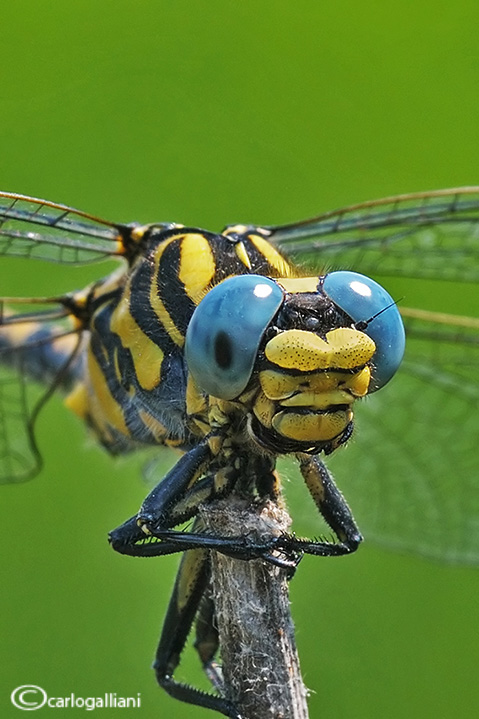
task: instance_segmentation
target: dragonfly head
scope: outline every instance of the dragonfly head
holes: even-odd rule
[[[185,354],[189,370],[198,386],[206,393],[223,400],[238,400],[245,405],[250,435],[259,444],[276,453],[308,451],[329,453],[347,440],[352,431],[354,400],[387,384],[399,365],[404,349],[404,330],[396,306],[386,291],[372,280],[356,273],[337,272],[317,278],[271,279],[256,275],[242,275],[229,278],[213,288],[198,305],[190,322],[186,337]]]
[[[374,342],[364,333],[349,327],[340,327],[329,331],[322,337],[311,331],[295,329],[281,331],[266,343],[263,360],[258,374],[260,387],[254,401],[251,428],[260,443],[273,448],[286,447],[292,451],[312,449],[316,451],[323,450],[328,453],[344,442],[351,435],[353,415],[352,407],[354,400],[367,394],[371,378],[370,363],[376,348]]]

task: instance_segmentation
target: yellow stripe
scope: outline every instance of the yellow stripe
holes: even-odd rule
[[[180,266],[178,275],[180,280],[184,284],[187,295],[196,303],[201,300],[215,273],[215,260],[208,240],[202,235],[198,233],[185,234],[181,243],[180,250]]]
[[[166,248],[170,243],[185,236],[183,235],[175,235],[164,242],[159,246],[155,254],[155,269],[150,288],[150,302],[159,320],[170,336],[170,337],[179,347],[183,347],[184,342],[184,338],[166,309],[159,295],[158,284],[159,266],[162,254]]]
[[[251,263],[246,250],[245,246],[243,242],[239,242],[235,244],[235,252],[239,260],[249,269],[251,269]]]
[[[114,346],[113,353],[113,366],[116,377],[119,383],[121,384],[122,380],[122,375],[120,366],[119,361],[119,355],[118,348]]]
[[[279,283],[287,293],[316,293],[319,281],[318,277],[296,277],[292,278],[281,278]]]
[[[130,434],[125,423],[123,412],[121,406],[116,402],[109,389],[105,377],[94,356],[90,349],[88,352],[88,369],[91,391],[89,394],[90,404],[90,412],[95,423],[108,434],[108,427],[112,427],[124,435],[129,436]]]
[[[164,355],[162,349],[147,336],[138,325],[130,312],[130,285],[127,285],[120,301],[112,314],[110,326],[111,330],[119,336],[123,347],[130,350],[139,384],[146,390],[152,390],[159,384],[161,376],[161,367]]]
[[[286,259],[275,249],[273,245],[264,238],[258,235],[250,234],[248,238],[269,263],[278,273],[282,277],[287,277],[292,275],[292,269]]]

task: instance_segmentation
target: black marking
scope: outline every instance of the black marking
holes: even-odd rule
[[[231,339],[226,332],[220,331],[216,336],[214,342],[214,354],[217,365],[222,369],[227,369],[231,367],[233,359],[233,355]]]
[[[170,341],[171,352],[165,354],[161,368],[161,382],[151,390],[145,390],[138,381],[134,363],[130,350],[123,347],[120,337],[110,331],[111,316],[118,304],[111,301],[95,314],[91,342],[91,347],[112,396],[122,410],[125,423],[131,436],[131,440],[146,444],[158,444],[158,439],[145,424],[140,414],[140,410],[167,427],[169,439],[180,440],[188,446],[193,440],[185,425],[186,419],[186,408],[185,403],[187,378],[185,365],[182,354],[176,344]],[[120,437],[119,442],[109,450],[117,453],[131,449],[129,442]],[[117,376],[115,369],[115,352],[117,356],[117,364],[121,377]],[[156,325],[166,332],[159,322],[155,315]]]
[[[403,298],[399,299],[401,300],[394,301],[380,310],[368,319],[366,320],[362,320],[358,322],[354,323],[353,328],[359,331],[364,332],[367,328],[369,324],[384,312],[389,309],[398,305],[398,304]]]
[[[164,250],[160,258],[157,279],[157,287],[160,298],[168,313],[183,336],[184,336],[188,325],[196,305],[187,294],[184,283],[180,280],[179,275],[181,260],[181,245],[182,239],[178,238],[170,243]]]
[[[130,313],[144,334],[162,349],[165,354],[171,354],[179,352],[179,348],[170,336],[166,328],[163,326],[150,302],[150,290],[154,277],[154,269],[155,271],[153,252],[151,251],[140,262],[133,273],[131,281]]]

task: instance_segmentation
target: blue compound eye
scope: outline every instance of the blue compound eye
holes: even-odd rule
[[[283,301],[283,292],[276,283],[265,277],[254,275],[240,275],[225,280],[210,290],[195,309],[187,329],[185,347],[186,362],[195,381],[202,390],[209,394],[222,399],[234,399],[244,390],[250,379],[261,338]]]
[[[326,275],[323,284],[323,291],[337,306],[350,316],[357,327],[371,338],[376,343],[376,351],[374,355],[370,392],[380,389],[390,380],[397,370],[403,357],[405,346],[405,333],[401,317],[394,301],[386,290],[372,279],[358,273],[347,271],[339,271]]]

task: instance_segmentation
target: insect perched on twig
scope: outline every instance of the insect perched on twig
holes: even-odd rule
[[[61,205],[10,193],[0,193],[0,254],[78,265],[116,256],[123,263],[119,270],[78,291],[59,296],[2,299],[0,321],[0,468],[2,481],[19,482],[36,475],[42,464],[33,429],[41,407],[56,390],[64,394],[66,405],[84,420],[95,437],[113,456],[147,446],[172,446],[184,453],[173,468],[147,496],[139,511],[110,534],[112,547],[123,554],[148,557],[184,552],[156,656],[155,671],[159,684],[177,698],[236,717],[239,711],[229,697],[205,693],[175,680],[174,673],[194,618],[202,628],[195,646],[216,689],[222,685],[216,659],[218,640],[209,586],[211,550],[239,560],[260,559],[293,572],[302,555],[338,556],[356,551],[362,536],[323,459],[347,442],[352,433],[355,401],[383,388],[397,372],[387,390],[363,404],[364,438],[375,431],[374,451],[355,459],[355,490],[362,527],[389,544],[452,561],[473,563],[479,560],[479,463],[476,445],[479,427],[479,318],[455,315],[402,307],[378,283],[358,272],[477,284],[479,280],[479,187],[400,196],[361,204],[286,226],[231,225],[219,234],[171,223],[137,224],[112,223]],[[208,531],[199,510],[222,497],[281,504],[281,487],[275,465],[279,455],[293,455],[315,503],[336,538],[309,540],[285,532],[260,539],[246,532],[234,537]],[[193,518],[191,532],[180,526]],[[359,442],[344,454],[361,451]]]

